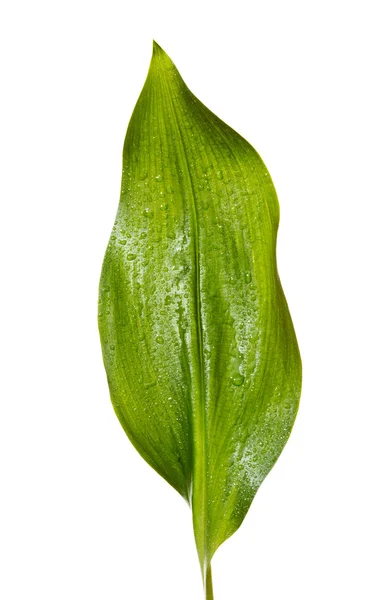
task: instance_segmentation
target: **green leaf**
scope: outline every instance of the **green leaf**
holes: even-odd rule
[[[104,360],[113,406],[128,437],[145,460],[185,498],[192,508],[195,538],[208,599],[212,598],[210,561],[219,545],[237,530],[245,516],[257,490],[279,456],[289,436],[297,412],[301,385],[301,363],[293,326],[277,272],[276,259],[276,238],[279,219],[279,206],[273,184],[264,163],[250,144],[213,114],[190,92],[167,54],[155,43],[149,73],[131,119],[124,144],[122,188],[117,216],[103,264],[100,287],[99,323]]]

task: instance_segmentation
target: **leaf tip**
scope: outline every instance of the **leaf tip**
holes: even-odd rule
[[[156,55],[160,53],[164,53],[164,51],[158,43],[154,40],[153,41],[153,54]]]
[[[166,77],[169,72],[174,66],[174,65],[171,59],[168,55],[154,39],[153,41],[153,50],[149,74],[159,77],[163,76]]]
[[[172,63],[172,61],[168,55],[158,43],[154,40],[153,41],[153,49],[152,60],[156,60],[160,63]]]

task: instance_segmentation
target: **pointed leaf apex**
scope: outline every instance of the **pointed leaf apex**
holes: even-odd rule
[[[165,51],[158,45],[156,41],[153,41],[153,52],[151,61],[150,66],[149,75],[156,76],[159,78],[162,76],[165,78],[168,76],[168,72],[175,67],[171,59]]]
[[[155,61],[157,58],[160,62],[163,61],[167,62],[172,63],[172,62],[170,58],[166,52],[159,45],[156,41],[153,41],[153,55],[152,57]]]
[[[153,42],[153,54],[164,53],[164,51],[154,39]]]

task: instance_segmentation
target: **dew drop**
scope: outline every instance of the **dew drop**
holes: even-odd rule
[[[155,179],[158,182],[162,182],[164,178],[162,174],[160,174],[156,176]]]
[[[128,244],[127,243],[127,240],[123,239],[121,239],[120,241],[119,239],[119,244],[124,245]]]
[[[237,375],[233,377],[232,378],[232,382],[234,386],[238,386],[237,387],[242,385],[244,381],[245,377],[241,375]]]
[[[163,344],[164,342],[163,338],[161,336],[157,336],[156,338],[156,342],[159,344]]]
[[[252,280],[252,277],[250,272],[248,270],[245,274],[245,283],[249,284]]]
[[[136,256],[136,254],[130,253],[127,254],[127,258],[130,262],[131,261],[135,260]]]

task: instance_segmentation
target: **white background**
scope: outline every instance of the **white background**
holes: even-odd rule
[[[271,172],[282,205],[278,253],[280,272],[300,343],[304,368],[304,389],[297,423],[282,457],[262,486],[241,529],[218,552],[213,562],[216,600],[388,600],[390,596],[389,457],[389,222],[390,180],[389,7],[387,1],[306,1],[172,2],[10,0],[2,3],[0,18],[1,100],[1,395],[1,565],[0,596],[6,600],[200,600],[202,588],[188,509],[179,496],[143,462],[129,443],[111,408],[100,350],[96,320],[98,275],[119,199],[122,145],[128,121],[147,72],[153,37],[170,54],[194,94],[257,148]]]

